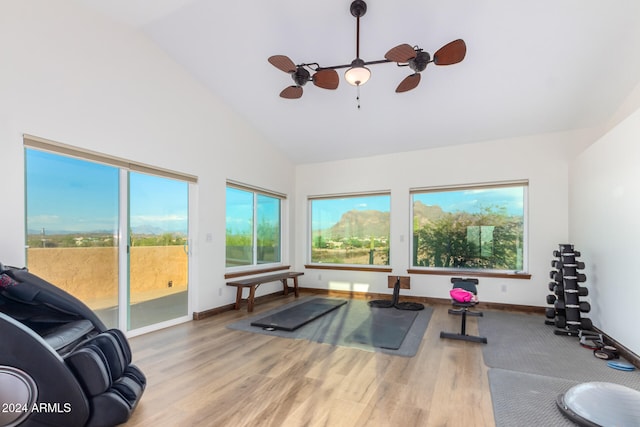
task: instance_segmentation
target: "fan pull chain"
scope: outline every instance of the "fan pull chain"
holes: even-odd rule
[[[357,94],[356,98],[357,104],[357,108],[359,111],[361,107],[360,102],[360,85],[358,85],[356,86],[357,90]]]

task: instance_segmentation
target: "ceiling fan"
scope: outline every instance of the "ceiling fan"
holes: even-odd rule
[[[445,45],[435,52],[433,57],[427,52],[417,46],[412,46],[408,44],[401,44],[389,50],[385,55],[385,60],[363,61],[359,56],[360,26],[360,18],[365,15],[367,8],[365,1],[361,0],[355,0],[351,3],[350,12],[357,19],[356,34],[356,58],[349,64],[329,66],[321,66],[317,63],[302,63],[297,65],[288,57],[284,55],[275,55],[268,58],[269,62],[277,68],[291,75],[295,84],[287,87],[281,91],[280,96],[287,99],[296,99],[301,97],[303,93],[303,86],[310,81],[318,87],[332,90],[337,88],[340,80],[336,70],[346,68],[345,78],[349,84],[360,87],[369,80],[372,72],[365,66],[370,65],[395,62],[400,67],[408,66],[414,72],[402,80],[396,89],[397,93],[405,92],[413,89],[420,83],[422,73],[430,62],[439,65],[451,65],[462,61],[466,54],[466,43],[460,38]]]

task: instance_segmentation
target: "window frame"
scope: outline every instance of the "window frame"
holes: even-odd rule
[[[286,233],[285,228],[286,223],[285,218],[287,196],[285,194],[246,184],[231,180],[227,180],[225,187],[225,195],[228,188],[230,188],[251,193],[253,202],[252,211],[252,259],[251,264],[232,266],[226,266],[226,241],[227,235],[226,231],[227,217],[227,201],[225,197],[225,278],[229,278],[264,272],[275,271],[289,268],[289,265],[285,265],[286,253],[285,237]],[[279,261],[263,263],[258,263],[258,236],[257,232],[258,222],[256,219],[258,212],[258,195],[274,198],[279,201]]]
[[[307,262],[304,268],[315,269],[348,270],[357,271],[392,272],[391,263],[391,217],[392,195],[390,190],[381,190],[379,191],[350,193],[319,195],[307,196],[307,217],[308,221],[307,234],[307,243],[306,256]],[[384,196],[388,197],[389,203],[389,232],[388,243],[389,247],[388,264],[384,265],[366,264],[328,263],[312,261],[313,231],[312,205],[314,201],[337,199],[373,197],[375,196]]]
[[[529,225],[529,183],[527,179],[509,181],[491,182],[442,186],[411,188],[409,192],[410,218],[409,261],[410,267],[406,270],[409,274],[456,275],[526,279],[530,279],[529,266],[529,235],[528,231]],[[431,266],[427,267],[414,265],[414,214],[415,194],[442,192],[450,192],[470,190],[491,189],[506,188],[509,187],[521,187],[523,192],[523,204],[522,211],[523,215],[522,270],[469,268],[435,267]]]

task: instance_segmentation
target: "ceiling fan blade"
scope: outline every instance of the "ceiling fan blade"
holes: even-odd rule
[[[287,73],[292,73],[296,71],[296,67],[291,59],[284,55],[275,55],[268,58],[268,61],[277,68]]]
[[[415,88],[419,83],[421,79],[421,75],[419,73],[415,73],[410,75],[403,79],[396,89],[396,93],[406,92]]]
[[[391,49],[385,54],[385,58],[390,61],[400,63],[405,63],[412,59],[416,57],[416,52],[413,47],[407,44],[401,44]]]
[[[437,65],[448,65],[455,64],[462,61],[465,57],[466,53],[466,46],[465,42],[461,39],[457,39],[447,44],[439,49],[434,55],[434,60],[433,62]]]
[[[315,85],[321,88],[328,89],[332,90],[337,88],[339,84],[339,76],[337,72],[333,69],[321,69],[314,74],[312,78]]]
[[[303,93],[303,91],[302,87],[298,86],[290,86],[281,91],[280,96],[280,97],[288,99],[297,99],[301,97]]]

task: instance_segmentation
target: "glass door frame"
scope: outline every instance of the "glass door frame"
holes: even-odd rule
[[[129,216],[129,170],[120,168],[120,209],[119,238],[119,278],[118,301],[119,306],[118,315],[118,326],[129,337],[140,335],[192,320],[192,314],[193,276],[192,238],[194,222],[193,217],[195,200],[193,197],[196,192],[194,183],[188,182],[188,249],[187,253],[188,263],[187,311],[186,315],[135,329],[129,330],[130,320],[130,300],[129,296],[130,274],[130,238],[129,233],[130,227]]]
[[[65,157],[74,158],[92,163],[97,163],[118,168],[118,209],[117,229],[113,230],[118,240],[115,246],[118,252],[116,262],[118,266],[117,279],[117,304],[118,313],[113,323],[128,336],[138,335],[169,326],[192,320],[192,308],[197,285],[196,264],[197,260],[193,256],[193,236],[197,235],[197,176],[155,167],[155,166],[101,153],[27,134],[23,134],[23,151],[25,158],[25,261],[29,258],[27,242],[28,237],[27,183],[26,179],[27,169],[26,156],[27,150],[32,150],[46,152]],[[127,331],[128,313],[129,252],[129,239],[128,232],[129,228],[128,195],[128,175],[130,171],[140,172],[183,181],[188,184],[188,263],[187,314],[181,317],[151,325],[131,331]]]

